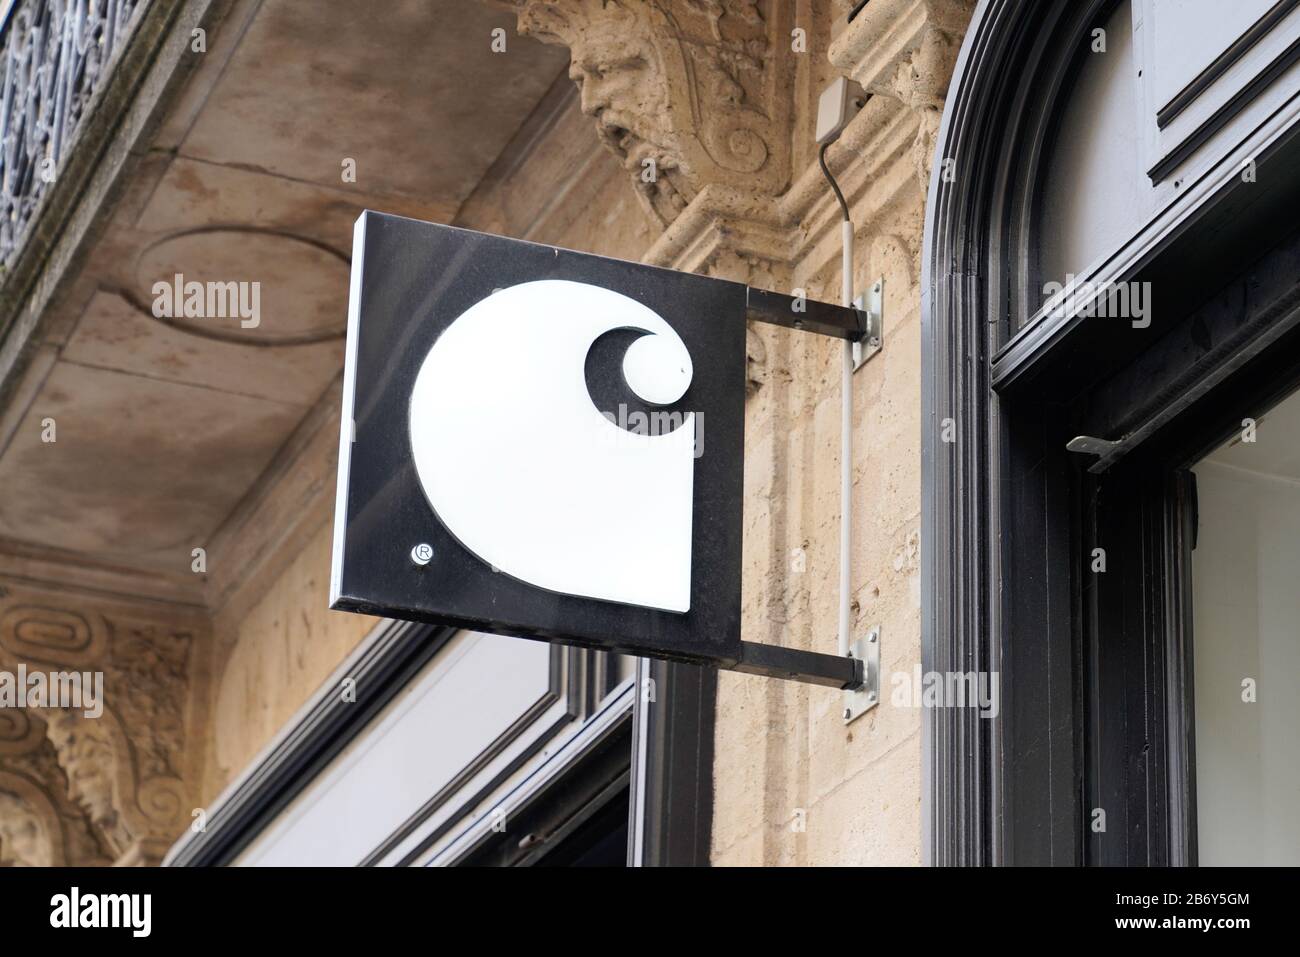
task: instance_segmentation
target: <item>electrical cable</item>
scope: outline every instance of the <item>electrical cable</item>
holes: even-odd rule
[[[849,209],[839,185],[828,167],[826,160],[826,155],[830,142],[821,144],[818,155],[819,164],[823,174],[830,185],[839,203],[844,221],[850,221]]]

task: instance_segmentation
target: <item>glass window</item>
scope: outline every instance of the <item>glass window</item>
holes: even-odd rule
[[[1300,863],[1300,698],[1294,687],[1300,675],[1300,395],[1294,395],[1257,420],[1245,420],[1240,434],[1196,465],[1200,532],[1193,553],[1193,648],[1198,859],[1202,865],[1294,865]]]

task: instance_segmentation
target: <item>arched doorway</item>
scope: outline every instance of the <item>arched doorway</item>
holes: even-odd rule
[[[1300,241],[1293,214],[1300,196],[1300,3],[1263,0],[1233,5],[1171,0],[985,0],[966,35],[938,139],[925,228],[923,294],[923,656],[926,670],[998,672],[1003,700],[994,719],[966,710],[931,710],[926,714],[924,845],[932,863],[1263,863],[1222,852],[1259,836],[1232,832],[1221,808],[1257,802],[1266,828],[1296,814],[1278,805],[1295,745],[1271,730],[1288,716],[1268,694],[1267,661],[1288,661],[1298,645],[1277,587],[1206,551],[1207,517],[1223,525],[1224,498],[1209,517],[1196,475],[1219,465],[1249,419],[1279,452],[1288,446],[1289,397],[1300,384]],[[1228,574],[1281,624],[1207,622],[1216,583]],[[1289,507],[1259,499],[1256,526],[1291,522]],[[1255,711],[1225,713],[1246,679],[1256,682]],[[1300,480],[1286,454],[1268,467],[1279,482]],[[1259,753],[1255,765],[1234,766],[1233,740]],[[1254,542],[1263,570],[1291,560]],[[1274,842],[1287,848],[1299,838],[1287,829]]]

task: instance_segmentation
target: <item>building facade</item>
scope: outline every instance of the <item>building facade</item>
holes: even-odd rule
[[[1300,17],[1293,2],[1237,4],[1228,24],[1213,2],[945,0],[392,0],[371,6],[280,0],[16,0],[6,11],[0,347],[0,670],[102,676],[102,713],[48,699],[0,709],[0,862],[7,864],[510,864],[855,865],[1198,862],[1296,860],[1294,752],[1266,675],[1295,661],[1282,574],[1288,545],[1257,530],[1286,524],[1293,455],[1285,429],[1294,271],[1288,271]],[[831,303],[841,297],[841,207],[819,164],[816,125],[821,91],[842,76],[861,86],[860,106],[825,155],[854,225],[853,288],[881,291],[882,350],[852,375],[851,630],[879,637],[881,701],[849,721],[838,690],[328,610],[352,222],[368,209],[692,272]],[[839,606],[841,351],[832,340],[756,323],[747,330],[742,628],[746,640],[834,654]],[[1261,440],[1226,445],[1251,420]],[[1095,308],[1124,289],[1122,314]],[[964,677],[971,699],[944,697]],[[1233,522],[1242,501],[1259,521]]]

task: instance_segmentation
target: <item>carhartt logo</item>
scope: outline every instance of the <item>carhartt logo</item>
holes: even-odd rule
[[[130,928],[134,937],[149,937],[151,930],[151,894],[81,894],[78,887],[74,886],[69,894],[59,894],[52,897],[50,923],[53,928]]]
[[[439,519],[464,547],[500,572],[549,591],[678,612],[690,610],[695,414],[685,413],[666,434],[624,429],[595,406],[587,387],[586,362],[595,340],[617,329],[644,333],[626,349],[621,368],[625,385],[646,405],[664,407],[680,401],[692,381],[692,361],[683,341],[661,316],[636,301],[606,288],[567,280],[541,280],[501,289],[467,309],[436,340],[417,375],[410,402],[410,431],[414,463],[421,486]]]

